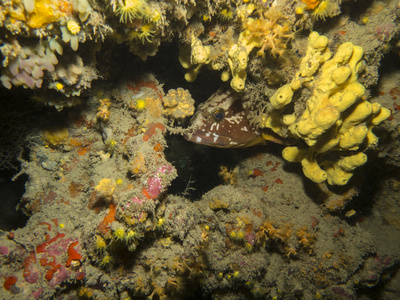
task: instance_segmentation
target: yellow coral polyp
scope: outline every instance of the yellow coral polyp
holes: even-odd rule
[[[25,11],[22,7],[16,6],[18,7],[5,6],[7,7],[3,8],[5,13],[7,13],[10,17],[11,20],[9,20],[13,23],[16,21],[14,20],[26,21],[26,16]]]
[[[63,84],[58,82],[58,84],[57,82],[55,86],[57,90],[58,91],[59,91],[63,89],[64,87],[64,85]]]
[[[133,230],[129,230],[126,235],[125,240],[127,243],[130,242],[137,240],[139,237],[139,236],[138,232]]]
[[[111,100],[108,98],[103,98],[99,100],[100,103],[100,107],[103,106],[107,107],[108,109],[111,105]]]
[[[120,15],[120,22],[125,23],[131,22],[135,19],[141,18],[146,12],[147,3],[143,0],[126,0],[124,1],[120,1],[124,4],[123,5],[119,5],[116,10],[117,15]]]
[[[157,223],[156,228],[158,230],[162,230],[165,222],[165,219],[163,218],[159,218]]]
[[[113,236],[118,240],[123,241],[125,238],[125,230],[123,228],[119,228],[117,229],[113,232]]]
[[[116,140],[114,139],[110,139],[105,142],[107,149],[108,153],[113,154],[114,154],[114,153],[117,148],[118,144]],[[117,182],[116,184],[118,184]]]
[[[152,23],[148,23],[148,24],[143,25],[140,30],[138,36],[141,41],[144,45],[145,42],[151,43],[151,38],[155,36],[154,35],[156,32]]]
[[[319,4],[314,10],[312,13],[312,15],[315,19],[319,20],[320,19],[324,20],[328,17],[329,17],[330,6],[331,4],[329,0],[324,0],[319,3]]]
[[[237,234],[237,236],[236,236],[239,241],[240,239],[240,241],[244,239],[245,237],[245,233],[243,231],[239,231]]]
[[[107,255],[108,256],[105,256],[101,259],[99,263],[100,267],[105,268],[103,267],[108,267],[112,264],[113,260],[111,256]]]
[[[222,9],[218,14],[219,19],[221,19],[223,21],[229,21],[233,19],[233,14],[232,10],[228,9]]]
[[[146,101],[144,99],[140,99],[136,101],[136,105],[135,106],[136,110],[140,112],[144,110],[146,107]]]
[[[156,24],[160,24],[162,22],[163,18],[161,13],[157,10],[156,11],[155,10],[153,14],[152,12],[151,18],[150,18],[152,22],[154,22]]]
[[[70,32],[70,33],[74,35],[79,33],[80,32],[80,28],[79,24],[75,21],[73,20],[71,20],[67,22],[67,28]]]
[[[304,13],[304,8],[300,6],[295,9],[295,13],[298,15],[303,15]]]
[[[246,251],[248,252],[252,252],[253,251],[253,247],[250,243],[246,243],[245,246]]]
[[[100,236],[96,235],[96,239],[95,244],[96,251],[101,253],[105,251],[106,249],[106,243],[104,239]]]

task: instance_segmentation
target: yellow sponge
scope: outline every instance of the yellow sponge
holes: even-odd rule
[[[371,129],[390,116],[390,111],[376,103],[372,104],[364,99],[365,87],[357,80],[360,69],[364,63],[362,59],[363,53],[362,47],[356,46],[349,42],[340,45],[333,57],[327,46],[328,42],[327,37],[321,36],[316,32],[312,32],[309,37],[309,43],[307,51],[301,62],[294,79],[277,90],[270,100],[272,106],[276,111],[269,111],[267,115],[262,117],[262,127],[270,128],[277,133],[283,132],[283,126],[287,126],[289,134],[304,140],[306,145],[301,148],[294,146],[285,148],[282,154],[285,159],[291,162],[301,162],[304,174],[313,181],[319,183],[327,180],[328,184],[341,185],[346,184],[353,174],[354,170],[366,162],[368,157],[362,152],[367,148],[377,144],[378,139]],[[304,110],[290,114],[277,116],[276,113],[290,104],[296,101],[294,91],[301,89],[305,85],[311,90],[311,94],[306,101]],[[278,122],[282,128],[276,130]],[[281,120],[280,124],[277,120]]]

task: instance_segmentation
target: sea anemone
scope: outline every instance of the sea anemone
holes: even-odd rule
[[[116,10],[117,15],[120,15],[120,22],[127,23],[127,22],[131,22],[136,18],[140,18],[145,14],[147,5],[145,1],[143,0],[120,0],[118,6]]]

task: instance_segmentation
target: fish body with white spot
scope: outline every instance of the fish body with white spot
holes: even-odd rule
[[[205,103],[201,104],[191,121],[194,131],[192,134],[184,136],[188,141],[209,146],[224,148],[247,147],[259,144],[265,142],[260,130],[250,123],[248,118],[249,110],[243,107],[241,99],[242,94],[236,92],[231,89],[219,89],[216,93],[211,96]]]

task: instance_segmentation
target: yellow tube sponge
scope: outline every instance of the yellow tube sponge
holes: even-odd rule
[[[291,146],[285,148],[282,153],[284,159],[290,162],[301,162],[303,168],[303,172],[306,177],[317,183],[323,183],[327,178],[327,174],[319,165],[317,161],[317,154],[310,149],[302,149],[295,146]]]
[[[301,149],[295,146],[285,147],[282,153],[283,158],[288,161],[291,162],[301,162],[301,161],[305,156],[307,152],[303,149]]]
[[[299,70],[296,75],[295,79],[299,80],[302,82],[311,80],[311,78],[321,65],[331,58],[331,51],[327,48],[328,44],[328,38],[325,36],[321,36],[316,32],[312,32],[309,36],[309,44],[305,56],[302,60],[300,64]],[[297,89],[301,87],[299,85]]]
[[[334,162],[329,161],[325,161],[321,164],[323,165],[327,175],[327,180],[328,184],[333,185],[345,185],[352,176],[355,169],[360,166],[366,163],[368,157],[363,152],[359,152],[359,153],[341,158]]]
[[[318,163],[315,155],[312,151],[308,151],[307,154],[301,161],[302,166],[304,175],[313,181],[317,183],[321,183],[325,181],[328,177],[326,171],[325,171],[320,167]]]
[[[388,108],[383,107],[378,103],[373,103],[372,106],[372,116],[371,120],[367,123],[368,129],[367,138],[366,136],[367,142],[367,147],[376,146],[378,142],[378,139],[372,131],[373,127],[378,125],[383,121],[390,117],[391,113],[391,112]]]
[[[196,79],[201,67],[205,64],[211,63],[210,62],[211,47],[203,45],[200,39],[199,39],[192,35],[190,47],[182,47],[179,56],[179,60],[181,64],[184,68],[189,70],[185,74],[185,78],[188,82],[192,82]]]
[[[199,64],[205,64],[209,62],[210,54],[210,46],[204,46],[200,40],[201,39],[195,38],[193,35],[192,40],[192,45],[191,43],[192,48],[191,59],[191,63],[192,65]]]
[[[301,162],[304,174],[313,181],[319,183],[327,180],[328,184],[345,185],[353,174],[355,169],[367,162],[367,157],[363,152],[368,148],[377,144],[378,139],[372,131],[373,127],[377,125],[390,116],[390,111],[377,103],[370,104],[364,96],[365,88],[358,80],[358,75],[363,65],[363,48],[347,42],[340,45],[333,57],[327,46],[328,39],[313,31],[309,37],[309,43],[307,51],[293,80],[277,90],[270,100],[272,106],[275,110],[262,117],[262,127],[270,128],[279,134],[275,127],[276,122],[271,122],[271,116],[280,112],[283,125],[287,126],[289,134],[302,140],[307,144],[303,148],[293,147],[287,147],[282,151],[283,158],[291,162]],[[296,110],[296,90],[300,90],[305,85],[312,91],[305,103],[305,108]],[[294,113],[287,115],[282,115],[283,109],[291,104],[295,108]],[[275,116],[274,120],[280,119]]]
[[[392,112],[388,109],[384,107],[380,107],[382,106],[378,103],[373,103],[372,106],[372,108],[374,116],[370,122],[371,125],[376,126],[380,124],[383,121],[390,117],[391,113]]]
[[[243,46],[239,46],[238,44],[234,44],[230,49],[228,55],[228,62],[232,75],[231,86],[235,91],[240,92],[244,90],[246,77],[247,77],[246,71],[248,60],[248,56],[246,48]]]
[[[281,109],[292,101],[293,94],[294,92],[290,84],[285,84],[277,90],[277,92],[271,97],[270,101],[272,105],[275,109]]]
[[[362,48],[349,43],[344,43],[339,47],[335,56],[321,65],[318,76],[314,80],[313,94],[307,101],[306,109],[296,122],[289,127],[290,131],[295,135],[304,139],[308,145],[312,146],[316,144],[320,136],[326,132],[336,124],[341,122],[341,112],[356,102],[363,94],[365,90],[363,86],[357,81],[358,77],[359,63],[362,57]],[[365,118],[366,111],[362,111],[361,107],[357,113],[363,114],[357,117]],[[362,109],[369,109],[365,107]]]
[[[368,129],[366,125],[364,124],[359,124],[359,125],[351,127],[347,132],[345,132],[341,135],[339,144],[340,148],[345,149],[352,150],[356,150],[358,149],[358,145],[366,138],[368,133]]]

